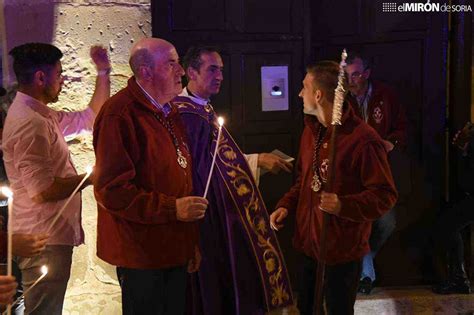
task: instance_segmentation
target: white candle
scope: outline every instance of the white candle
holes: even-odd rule
[[[7,235],[7,276],[11,276],[12,274],[12,222],[13,216],[12,212],[13,208],[13,194],[11,190],[7,187],[6,188],[5,186],[0,188],[3,195],[5,195],[8,199],[8,212]],[[6,313],[9,315],[11,314],[11,304],[7,305],[7,309]]]
[[[224,123],[224,119],[222,117],[218,117],[218,122],[219,126],[218,133],[217,137],[216,144],[212,161],[210,170],[207,181],[203,198],[206,198],[207,196],[208,191],[212,175],[216,158],[218,151],[219,144],[222,130],[222,127]]]
[[[46,234],[48,234],[63,212],[74,196],[90,175],[91,174],[93,170],[92,166],[88,166],[86,169],[86,174],[69,197],[63,206],[58,212],[53,220],[50,225],[46,232]]]
[[[21,299],[23,299],[26,294],[34,287],[47,275],[48,271],[48,269],[46,265],[43,265],[41,268],[42,275],[39,277],[37,279],[21,296],[14,301],[11,305],[12,306],[16,305]],[[2,314],[6,314],[8,312],[6,311]]]

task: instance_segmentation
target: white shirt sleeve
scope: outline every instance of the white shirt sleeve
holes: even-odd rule
[[[257,185],[258,186],[259,185],[260,169],[258,166],[258,154],[244,154],[244,156],[246,159],[251,171]]]

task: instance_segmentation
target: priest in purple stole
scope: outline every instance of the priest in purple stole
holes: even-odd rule
[[[255,180],[250,166],[246,158],[225,128],[222,129],[216,161],[207,197],[209,204],[205,217],[200,223],[200,243],[202,259],[199,271],[191,276],[192,298],[189,309],[192,314],[218,315],[223,314],[260,314],[294,305],[291,287],[283,256],[276,237],[269,224],[269,217]],[[194,194],[203,196],[211,165],[216,144],[218,130],[216,114],[208,102],[209,97],[219,91],[222,74],[222,61],[217,51],[205,47],[191,49],[185,57],[185,66],[189,81],[188,87],[184,89],[182,94],[173,100],[172,104],[178,108],[187,131],[187,141],[193,160],[193,180]],[[283,164],[287,169],[292,165]]]

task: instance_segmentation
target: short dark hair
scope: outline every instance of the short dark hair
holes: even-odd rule
[[[215,52],[219,54],[220,54],[220,50],[217,47],[208,45],[210,46],[198,45],[200,46],[191,46],[187,51],[184,57],[182,63],[185,71],[189,68],[187,67],[191,67],[194,69],[199,70],[199,69],[202,64],[201,55],[205,53],[211,53]]]
[[[339,64],[334,61],[325,60],[307,66],[307,73],[311,74],[314,78],[313,82],[313,86],[315,89],[319,89],[323,91],[327,101],[332,103],[334,100],[335,90],[338,84]]]
[[[364,70],[371,69],[372,65],[372,61],[370,57],[366,56],[363,54],[359,52],[355,51],[348,54],[348,56],[346,59],[346,64],[348,64],[349,65],[354,63],[355,59],[361,59],[361,60],[363,64]]]
[[[63,56],[62,52],[54,45],[43,43],[27,43],[13,48],[9,53],[13,58],[13,67],[17,80],[20,85],[27,85],[32,83],[35,72],[39,70],[46,71],[57,63]]]

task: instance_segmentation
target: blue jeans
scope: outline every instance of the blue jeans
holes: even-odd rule
[[[362,262],[362,266],[361,279],[368,277],[373,281],[376,279],[375,271],[373,261],[377,253],[381,248],[386,241],[394,231],[396,226],[396,221],[395,212],[392,208],[391,210],[375,221],[373,222],[372,227],[371,234],[369,240],[369,245],[371,250],[368,254],[364,256]]]

